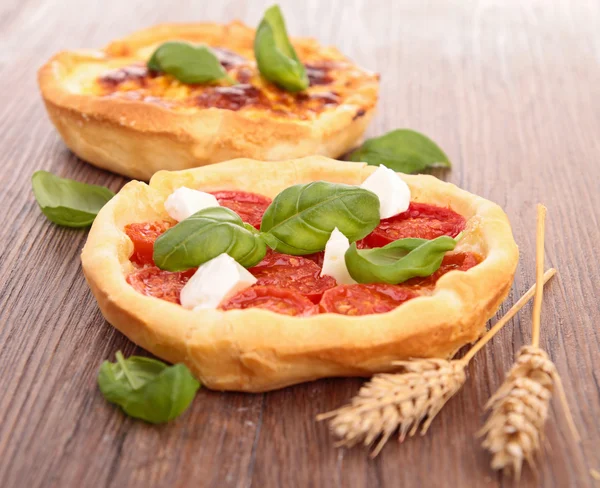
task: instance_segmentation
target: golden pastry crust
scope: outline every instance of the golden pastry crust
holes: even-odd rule
[[[411,188],[413,201],[449,206],[469,220],[456,251],[472,251],[484,257],[481,263],[465,272],[453,271],[441,277],[431,295],[414,298],[389,313],[356,317],[332,314],[321,314],[304,318],[287,316],[260,309],[191,311],[172,303],[138,293],[126,281],[126,276],[134,269],[129,259],[134,246],[124,231],[125,224],[168,218],[162,203],[172,191],[182,186],[206,190],[249,190],[271,197],[293,184],[321,180],[357,185],[377,168],[360,163],[351,163],[315,156],[295,160],[272,163],[240,159],[201,168],[176,172],[158,172],[148,184],[135,181],[128,183],[97,215],[82,254],[83,271],[105,318],[135,343],[170,363],[184,362],[206,386],[213,389],[259,392],[329,376],[363,376],[391,369],[391,361],[416,357],[449,357],[462,346],[477,339],[509,291],[518,260],[518,252],[507,217],[496,204],[427,175],[401,175]]]
[[[313,39],[297,38],[292,40],[300,58],[308,66],[314,82],[302,94],[292,95],[266,82],[258,75],[253,56],[254,30],[238,22],[227,24],[201,24],[162,25],[143,30],[110,44],[102,50],[65,51],[54,56],[38,72],[38,82],[49,116],[69,148],[83,159],[96,166],[146,181],[158,170],[179,170],[242,157],[272,161],[295,158],[313,154],[337,157],[359,144],[367,125],[373,116],[378,94],[378,76],[355,66],[333,47],[322,47]],[[156,47],[167,40],[183,40],[225,49],[224,56],[242,56],[242,62],[235,58],[229,73],[241,83],[232,87],[185,85],[167,75],[156,76],[145,72],[145,63]]]

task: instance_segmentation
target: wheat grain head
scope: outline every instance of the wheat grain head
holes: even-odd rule
[[[555,384],[560,380],[555,366],[544,351],[534,346],[525,346],[519,352],[517,360],[509,371],[503,384],[487,403],[486,409],[490,411],[490,415],[478,435],[485,436],[482,446],[492,454],[491,468],[513,473],[518,480],[524,461],[535,466],[535,456],[542,445],[544,426],[548,416],[549,404]]]
[[[409,361],[394,362],[402,370],[397,374],[378,374],[362,387],[357,396],[353,398],[350,404],[333,411],[317,416],[318,421],[331,418],[329,426],[333,434],[340,439],[337,446],[352,446],[361,442],[366,446],[372,445],[376,439],[380,439],[371,456],[375,457],[392,434],[398,429],[400,441],[415,434],[422,422],[421,434],[425,434],[432,421],[444,405],[465,383],[465,362],[458,360],[450,361],[442,359],[417,359]]]

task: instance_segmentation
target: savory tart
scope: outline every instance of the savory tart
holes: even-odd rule
[[[361,163],[348,163],[317,156],[272,163],[241,159],[189,170],[156,173],[149,184],[135,181],[128,183],[97,215],[82,254],[83,270],[105,318],[134,342],[166,361],[185,363],[208,388],[258,392],[328,376],[360,376],[390,370],[392,361],[416,357],[450,357],[462,346],[477,339],[510,290],[519,255],[507,217],[498,205],[427,175],[401,175]]]
[[[69,148],[81,158],[97,166],[134,178],[148,180],[158,169],[179,170],[242,157],[272,161],[316,154],[338,157],[359,143],[374,112],[378,94],[378,75],[359,68],[334,48],[322,46],[312,39],[294,38],[292,43],[305,71],[308,87],[299,91],[291,91],[269,81],[259,72],[253,48],[256,31],[237,21],[226,25],[208,23],[155,26],[113,42],[101,50],[64,51],[54,56],[38,72],[39,85],[49,116]],[[160,45],[172,41],[179,41],[208,46],[225,71],[228,81],[209,84],[185,83],[171,75],[149,69],[149,61]]]

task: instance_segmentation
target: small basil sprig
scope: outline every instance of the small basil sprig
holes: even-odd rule
[[[360,283],[381,283],[398,284],[414,277],[424,277],[432,275],[440,266],[446,252],[453,250],[458,240],[448,236],[441,236],[432,240],[412,238],[400,239],[380,248],[368,249],[357,249],[356,244],[352,244],[345,254],[345,261],[349,272],[353,279]]]
[[[127,415],[144,420],[151,423],[162,423],[167,422],[175,418],[185,411],[193,399],[200,385],[183,363],[169,366],[160,361],[145,357],[133,356],[125,359],[120,350],[116,354],[117,363],[106,361],[101,365],[98,376],[98,384],[101,391],[107,401],[119,405]]]
[[[359,148],[351,153],[348,157],[349,161],[365,162],[371,165],[378,166],[382,164],[397,172],[410,173],[415,173],[431,167],[452,167],[447,156],[438,145],[426,136],[415,131],[407,129],[398,129],[376,138],[369,139]]]
[[[63,226],[78,228],[91,225],[100,209],[113,197],[114,193],[107,188],[101,186],[87,184],[68,179],[61,178],[46,171],[36,171],[32,177],[32,187],[37,202],[45,216],[54,223]]]
[[[312,183],[295,185],[284,190],[278,194],[263,215],[261,226],[261,235],[270,247],[279,252],[295,255],[310,254],[324,249],[332,231],[336,227],[352,242],[365,237],[379,224],[379,199],[374,193],[356,186],[317,181]]]
[[[205,45],[193,45],[189,43],[177,41],[164,42],[155,50],[147,64],[150,70],[167,73],[183,83],[194,84],[205,84],[214,83],[224,79],[231,83],[236,83],[229,76],[214,53]]]
[[[223,253],[227,253],[243,266],[250,267],[261,261],[267,252],[265,244],[258,234],[246,228],[240,217],[230,209],[223,207],[211,207],[202,210],[183,220],[157,238],[154,245],[153,257],[154,261],[159,268],[170,271],[181,271],[199,266]]]
[[[274,5],[267,10],[257,29],[254,42],[254,51],[259,71],[266,79],[291,92],[296,92],[306,89],[309,85],[309,80],[304,66],[299,59],[288,37],[284,19],[278,5]]]

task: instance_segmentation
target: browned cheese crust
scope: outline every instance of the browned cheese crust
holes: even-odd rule
[[[373,115],[378,95],[378,75],[359,68],[334,48],[320,46],[315,40],[303,38],[291,39],[301,60],[306,64],[311,86],[299,95],[286,92],[260,78],[254,59],[253,50],[254,30],[238,22],[225,25],[208,23],[200,24],[161,25],[137,32],[100,50],[65,51],[54,56],[39,70],[38,81],[50,118],[71,150],[83,159],[97,166],[134,178],[147,180],[158,170],[181,170],[241,157],[273,161],[316,154],[338,157],[360,143],[367,125]],[[144,65],[159,44],[169,40],[182,40],[211,46],[237,85],[227,86],[186,85],[167,75],[149,72]]]
[[[166,361],[186,363],[205,386],[215,389],[259,392],[324,377],[345,376],[363,376],[390,370],[394,360],[422,357],[450,357],[462,346],[477,339],[509,291],[518,260],[518,252],[507,217],[498,205],[427,175],[400,175],[410,187],[413,200],[451,208],[468,219],[465,232],[455,251],[475,252],[484,258],[481,263],[465,272],[453,271],[441,277],[430,295],[412,299],[388,313],[355,317],[333,314],[321,314],[303,318],[277,314],[263,309],[190,311],[176,304],[140,294],[126,282],[126,276],[134,269],[129,259],[134,246],[124,231],[125,224],[168,218],[163,203],[171,192],[182,186],[209,191],[222,189],[252,191],[271,197],[293,184],[321,180],[357,185],[376,169],[363,163],[346,163],[316,156],[273,163],[240,159],[201,168],[176,172],[158,172],[148,184],[135,181],[129,183],[101,210],[94,223],[82,254],[83,270],[105,318],[135,343]]]

